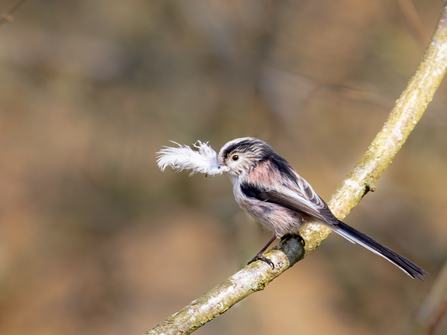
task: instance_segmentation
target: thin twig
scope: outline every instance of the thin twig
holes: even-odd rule
[[[447,300],[444,300],[439,306],[439,308],[431,324],[430,324],[426,333],[426,335],[433,335],[437,327],[440,323],[443,318],[444,317],[447,310]]]
[[[408,27],[412,30],[414,30],[419,40],[419,44],[424,48],[429,44],[429,38],[426,32],[425,32],[423,24],[411,0],[396,0],[397,3],[407,23]]]
[[[437,327],[445,316],[447,311],[447,262],[445,262],[435,282],[431,288],[429,293],[425,299],[412,323],[410,328],[408,330],[407,334],[416,335],[430,335],[434,334]]]
[[[385,124],[353,171],[342,181],[329,199],[328,204],[333,212],[339,219],[343,219],[357,204],[367,192],[375,189],[375,184],[400,149],[426,109],[442,79],[446,71],[447,65],[447,0],[437,26],[417,71],[398,101]],[[275,265],[275,269],[262,262],[255,262],[244,268],[216,287],[155,327],[145,333],[149,334],[189,334],[195,330],[230,308],[239,301],[251,294],[262,289],[283,272],[316,248],[330,234],[330,229],[316,223],[308,225],[299,232],[305,241],[304,254],[300,244],[293,239],[281,243],[266,255]]]
[[[7,22],[9,23],[13,21],[14,19],[12,15],[26,0],[17,0],[3,13],[1,14],[0,19],[0,25]]]

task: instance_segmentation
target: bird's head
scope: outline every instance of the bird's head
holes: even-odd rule
[[[259,163],[269,158],[274,152],[272,148],[266,143],[258,139],[250,137],[243,138],[239,138],[228,142],[223,146],[218,155],[218,164],[229,169],[227,170],[232,176],[239,177],[247,173]]]

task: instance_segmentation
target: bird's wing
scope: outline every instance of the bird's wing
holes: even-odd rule
[[[246,182],[241,184],[241,191],[248,197],[255,198],[259,200],[277,204],[297,212],[302,212],[313,217],[317,220],[332,225],[337,225],[338,221],[326,204],[311,187],[309,183],[300,176],[291,168],[294,178],[283,178],[281,184],[275,184],[275,187],[264,187],[252,182]]]

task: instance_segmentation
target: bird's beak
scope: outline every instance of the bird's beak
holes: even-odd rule
[[[225,165],[220,162],[218,162],[218,168],[224,172],[228,172],[229,171],[229,167]]]

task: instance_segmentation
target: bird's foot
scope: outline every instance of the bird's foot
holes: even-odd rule
[[[248,265],[254,262],[259,260],[264,262],[268,264],[271,268],[273,271],[275,268],[275,266],[273,262],[269,259],[259,254],[258,254],[250,261],[246,264]]]

